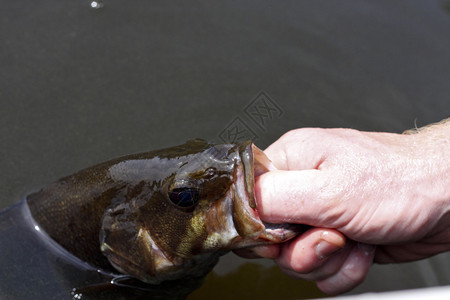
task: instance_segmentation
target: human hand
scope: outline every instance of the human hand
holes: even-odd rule
[[[266,173],[256,179],[256,193],[258,212],[264,221],[275,223],[295,223],[311,225],[315,227],[285,244],[256,247],[253,252],[264,257],[274,258],[283,271],[296,277],[316,281],[320,289],[331,294],[340,293],[351,289],[363,280],[373,260],[380,263],[400,262],[421,259],[450,249],[450,127],[446,125],[412,135],[362,132],[348,129],[298,129],[286,134],[264,151],[279,170]],[[246,253],[241,251],[240,255],[249,257]]]

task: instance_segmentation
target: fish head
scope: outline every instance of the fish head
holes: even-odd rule
[[[116,269],[148,283],[155,284],[168,280],[175,280],[188,276],[201,278],[207,274],[217,262],[220,256],[233,249],[286,241],[298,233],[298,229],[290,225],[276,225],[264,223],[258,216],[254,193],[254,177],[273,168],[268,158],[251,141],[231,144],[210,144],[198,138],[176,147],[158,151],[139,161],[129,160],[110,166],[111,177],[124,185],[122,192],[106,211],[103,217],[100,235],[101,250]]]

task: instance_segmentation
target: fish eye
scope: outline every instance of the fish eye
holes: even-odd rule
[[[193,188],[174,188],[173,190],[169,191],[169,198],[173,204],[174,204],[179,207],[184,208],[188,208],[192,207],[199,202],[199,193],[197,189]]]
[[[216,168],[212,167],[211,167],[207,169],[206,169],[204,173],[206,176],[211,177],[215,175],[216,173]]]

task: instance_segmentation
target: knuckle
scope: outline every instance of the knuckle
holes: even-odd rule
[[[307,139],[309,137],[313,137],[319,134],[320,134],[324,133],[324,129],[320,128],[300,128],[298,129],[294,129],[290,130],[284,134],[282,135],[280,139],[286,142],[287,141],[294,141],[296,142],[303,139]]]
[[[312,273],[315,269],[316,268],[315,264],[310,261],[311,260],[296,259],[292,261],[290,266],[293,271],[300,274],[306,275]]]
[[[345,279],[347,283],[348,281],[348,286],[354,286],[358,285],[363,282],[366,275],[364,268],[361,268],[353,267],[351,268],[343,268],[341,274]]]

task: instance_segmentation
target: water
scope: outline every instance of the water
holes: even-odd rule
[[[229,133],[243,132],[255,138],[257,145],[264,148],[289,129],[308,126],[349,127],[364,130],[401,132],[405,129],[438,121],[450,115],[450,19],[449,1],[316,1],[211,1],[135,1],[129,6],[118,0],[109,0],[101,10],[93,9],[87,1],[6,1],[0,3],[0,57],[2,64],[0,71],[0,182],[1,188],[0,207],[4,208],[22,199],[26,194],[77,170],[114,157],[182,143],[189,138],[200,137],[218,142]],[[366,282],[354,292],[377,291],[450,284],[450,275],[447,267],[448,256],[442,255],[420,263],[390,266],[375,266]],[[244,260],[231,255],[222,259],[209,286],[224,287],[220,294],[239,285],[225,277],[241,269]],[[280,114],[266,115],[263,124],[247,112],[259,107],[267,97],[278,106]],[[289,282],[289,286],[302,286],[297,295],[284,298],[301,298],[317,291],[310,285],[289,281],[278,272],[276,282]],[[252,281],[245,286],[240,286],[236,293],[258,292],[270,284],[257,285]],[[266,261],[256,261],[257,266],[264,266],[264,271],[251,267],[257,274],[254,280],[259,282],[272,266]],[[18,273],[12,284],[25,285],[25,277]],[[202,288],[197,295],[210,295]]]

